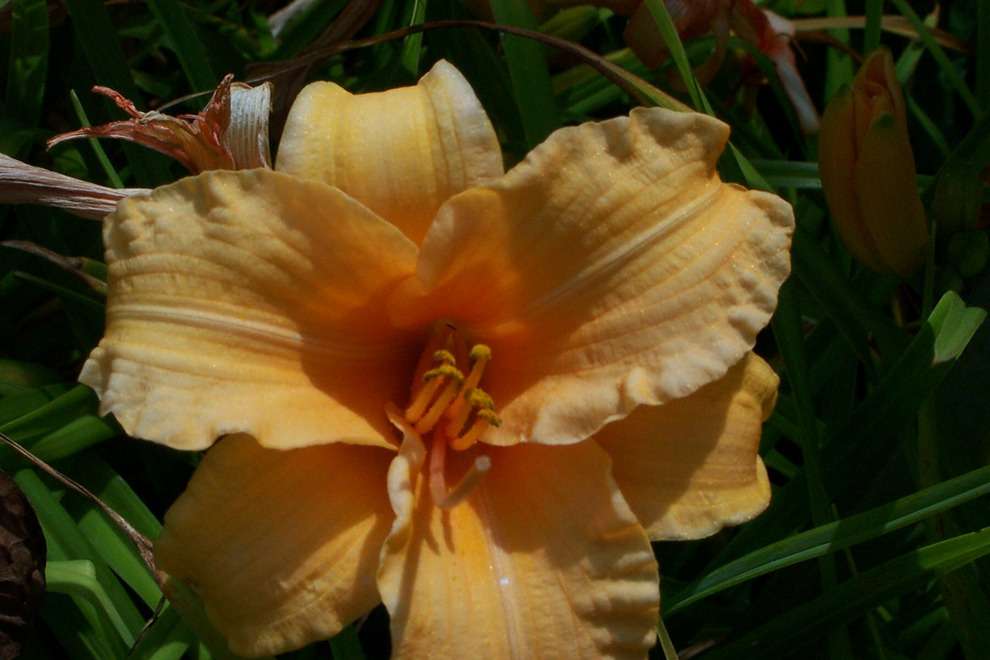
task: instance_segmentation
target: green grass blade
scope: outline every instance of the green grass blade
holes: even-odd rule
[[[182,621],[175,609],[166,605],[158,617],[147,630],[132,652],[130,657],[134,660],[181,660],[187,651],[196,641],[194,635]]]
[[[23,361],[0,358],[0,383],[31,387],[58,383],[61,378],[57,372],[41,365]]]
[[[420,61],[422,54],[423,32],[407,36],[404,40],[400,57],[400,61],[402,66],[410,76],[415,78],[419,72]],[[416,25],[424,22],[427,8],[427,0],[413,0],[407,25]]]
[[[47,434],[31,445],[31,451],[39,458],[47,462],[52,462],[64,459],[74,455],[90,447],[110,439],[118,434],[118,430],[104,419],[91,414],[85,414],[73,419],[63,426]]]
[[[113,643],[109,640],[116,636],[109,621],[104,617],[88,601],[50,591],[46,594],[41,610],[41,614],[48,628],[54,631],[58,643],[72,660],[104,660],[115,657],[115,653],[126,652],[121,643]]]
[[[945,161],[937,174],[932,210],[939,235],[948,238],[957,232],[975,227],[979,220],[985,187],[980,174],[990,163],[990,114],[979,121]]]
[[[74,31],[95,79],[100,84],[111,87],[138,104],[142,104],[141,96],[133,81],[124,53],[104,3],[100,0],[66,0]],[[137,176],[137,184],[153,186],[168,181],[170,177],[164,161],[145,150],[134,145],[126,144],[122,147]]]
[[[883,0],[866,0],[865,10],[866,22],[863,52],[869,53],[876,49],[880,44],[881,36],[881,25],[883,9]]]
[[[944,379],[954,362],[933,365],[937,336],[941,329],[939,324],[927,322],[884,374],[879,386],[860,402],[849,419],[832,430],[831,437],[844,439],[842,443],[830,443],[823,448],[822,457],[826,490],[841,510],[853,510],[879,470],[890,459],[898,445],[900,432],[913,418],[920,406]],[[737,532],[713,563],[717,565],[762,547],[768,539],[778,540],[802,524],[804,511],[808,505],[804,475],[799,475],[775,493],[769,510]]]
[[[75,473],[112,509],[127,520],[140,533],[153,540],[161,533],[162,524],[124,479],[105,462],[91,456],[80,457],[74,464]]]
[[[815,190],[821,190],[821,182],[818,170],[818,163],[811,162],[753,159],[751,164],[762,173],[770,185],[776,189],[785,188]]]
[[[944,158],[950,156],[950,149],[948,141],[943,133],[936,123],[914,99],[911,95],[907,95],[906,99],[907,105],[911,115],[936,147],[941,153]]]
[[[990,107],[990,0],[977,0],[977,28],[976,69],[977,93],[980,104],[984,108]]]
[[[855,73],[852,61],[848,55],[837,48],[829,48],[827,52],[825,87],[825,99],[831,99],[842,86],[851,82]],[[847,15],[845,0],[826,0],[827,15],[831,17],[842,17]],[[845,29],[831,29],[828,34],[842,44],[849,44],[849,31]]]
[[[540,31],[550,35],[573,41],[580,41],[596,26],[601,23],[600,10],[594,6],[586,6],[567,7],[550,16],[540,27]]]
[[[983,113],[979,102],[945,52],[932,35],[928,28],[906,0],[891,0],[898,10],[911,24],[918,34],[921,40],[940,68],[942,73],[962,99],[974,117],[978,117]]]
[[[713,114],[707,102],[704,98],[693,72],[685,50],[668,10],[662,0],[644,0],[660,32],[662,38],[673,59],[679,74],[692,100],[695,109],[705,108],[709,114]]]
[[[718,648],[706,656],[712,660],[745,657],[775,657],[785,650],[793,650],[795,642],[808,643],[841,625],[859,618],[872,608],[891,598],[905,594],[923,585],[934,577],[948,573],[990,554],[990,529],[965,534],[911,551],[865,572],[841,584],[831,593],[777,615],[769,622],[750,631],[732,643]]]
[[[528,147],[532,148],[548,137],[559,125],[551,81],[543,45],[532,40],[506,34],[501,37],[509,70],[512,86]],[[525,0],[492,0],[491,5],[494,16],[499,23],[531,29],[537,28],[537,22]]]
[[[338,15],[346,4],[348,0],[326,0],[314,2],[293,17],[285,26],[278,38],[280,43],[278,50],[273,57],[277,59],[288,59],[300,52],[317,39]]]
[[[91,389],[83,385],[77,385],[66,393],[47,403],[1,425],[0,431],[9,435],[19,442],[24,443],[52,432],[71,422],[79,415],[92,412],[96,407],[96,399]],[[0,451],[0,456],[10,455],[9,450]]]
[[[526,151],[526,139],[520,115],[513,96],[512,80],[502,59],[491,42],[479,30],[440,30],[429,35],[429,48],[439,56],[449,61],[463,73],[473,86],[483,106],[502,137],[503,147],[508,153],[523,155]],[[430,7],[445,15],[449,14],[460,17],[464,11],[456,0],[433,0]]]
[[[665,597],[667,615],[679,611],[691,604],[741,583],[803,561],[845,549],[919,522],[977,498],[990,494],[990,465],[930,487],[862,513],[821,526],[767,546],[709,572],[701,579]]]
[[[127,647],[134,642],[134,635],[120,616],[114,604],[105,590],[93,563],[87,560],[48,561],[46,568],[46,585],[48,590],[80,598],[89,602],[100,612],[106,616],[114,630]]]
[[[155,607],[162,595],[153,577],[131,541],[108,519],[99,511],[91,506],[76,506],[69,502],[69,508],[76,516],[79,529],[102,559],[142,600],[149,607]]]
[[[109,636],[104,640],[107,644],[129,646],[143,625],[143,619],[122,587],[80,531],[70,516],[41,479],[31,469],[21,469],[15,475],[15,480],[28,498],[40,521],[49,547],[49,560],[85,560],[93,566],[94,579],[103,593],[96,601],[83,599],[101,607],[101,615],[113,622],[118,635]]]
[[[35,126],[39,123],[47,77],[49,42],[48,3],[44,0],[15,0],[11,3],[10,44],[10,53],[6,91],[7,110],[27,126]]]
[[[964,301],[954,292],[950,291],[944,295],[930,316],[930,323],[938,329],[934,350],[933,365],[938,365],[958,358],[987,316],[987,311],[977,307],[967,307]]]
[[[165,34],[169,44],[179,60],[181,67],[192,90],[199,92],[213,89],[217,83],[217,77],[213,71],[205,48],[197,35],[195,26],[189,18],[183,6],[176,0],[148,0],[147,4]]]
[[[892,355],[898,352],[903,342],[901,334],[891,322],[877,313],[862,299],[862,295],[840,271],[837,266],[800,224],[795,231],[793,242],[793,272],[819,304],[821,309],[835,325],[864,365],[871,365],[869,339],[871,335],[877,339],[882,355]]]
[[[104,171],[112,186],[119,189],[124,187],[123,183],[99,142],[96,138],[88,138],[87,141],[92,149],[101,167]],[[81,126],[90,128],[91,124],[85,111],[75,91],[70,89],[70,100]]]
[[[777,311],[772,320],[772,329],[786,366],[786,377],[796,402],[801,433],[798,437],[802,452],[812,518],[816,525],[823,525],[832,519],[828,498],[823,483],[820,453],[821,440],[819,420],[816,415],[811,386],[808,377],[808,368],[798,302],[794,293],[794,282],[785,282],[780,291]],[[820,565],[824,590],[829,589],[836,581],[837,575],[834,563],[830,558],[821,558]]]
[[[74,501],[66,504],[68,509],[76,516],[79,528],[111,569],[132,589],[139,595],[148,607],[155,607],[162,595],[156,581],[130,539],[101,512],[87,504],[73,507]],[[162,527],[159,522],[119,474],[103,462],[87,455],[74,463],[72,475],[112,509],[122,516],[139,531],[152,539],[156,538]]]

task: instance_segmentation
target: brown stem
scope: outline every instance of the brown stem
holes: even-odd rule
[[[0,246],[18,250],[45,259],[77,277],[95,291],[103,295],[106,295],[106,283],[86,272],[84,259],[80,257],[67,257],[30,241],[14,240],[0,241]]]
[[[137,530],[125,519],[101,500],[93,493],[77,482],[54,468],[4,433],[0,432],[0,440],[28,461],[57,481],[86,498],[96,505],[123,533],[129,537],[160,588],[164,588],[164,579],[158,570],[154,560],[152,542]]]
[[[634,74],[614,64],[578,43],[544,34],[534,30],[484,21],[467,19],[448,19],[409,26],[366,38],[341,42],[317,49],[285,62],[273,62],[269,72],[245,82],[256,83],[272,80],[291,71],[307,67],[333,55],[406,37],[415,34],[439,29],[474,28],[499,32],[534,40],[576,56],[625,91],[639,103],[646,105],[655,105],[654,101],[645,96],[631,81],[647,82]],[[682,110],[689,108],[673,97],[661,92],[667,107]],[[176,99],[158,109],[161,110],[200,96],[207,92],[201,92]]]

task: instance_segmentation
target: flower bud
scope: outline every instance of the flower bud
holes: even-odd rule
[[[843,89],[830,102],[824,114],[819,141],[820,174],[826,198],[836,230],[851,253],[862,263],[879,272],[892,272],[906,278],[922,264],[928,235],[925,213],[917,190],[915,164],[907,130],[904,100],[895,75],[892,57],[887,50],[875,51],[864,63],[850,87]]]

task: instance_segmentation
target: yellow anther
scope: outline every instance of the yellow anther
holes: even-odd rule
[[[492,409],[483,409],[478,411],[477,418],[486,422],[491,426],[497,428],[501,426],[501,421],[497,414]]]
[[[494,399],[483,390],[479,388],[473,388],[466,392],[465,397],[470,405],[474,408],[486,410],[492,410],[495,408]]]
[[[472,425],[464,435],[453,439],[450,443],[451,448],[455,450],[460,451],[467,449],[474,445],[485,431],[491,427],[497,427],[501,425],[501,420],[492,410],[479,410]]]
[[[422,378],[425,382],[441,376],[447,378],[460,384],[464,381],[463,373],[451,364],[444,364],[424,373]]]
[[[464,395],[451,405],[448,415],[451,419],[446,428],[447,436],[456,437],[460,432],[467,420],[472,410],[476,409],[485,410],[494,410],[494,400],[485,392],[479,388],[464,390]]]
[[[450,351],[443,349],[433,352],[433,361],[446,365],[456,365],[456,359]]]
[[[486,364],[491,360],[492,354],[491,349],[487,346],[483,344],[477,344],[470,350],[470,358],[472,362],[471,370],[468,375],[465,382],[465,389],[472,389],[478,387],[482,377]]]
[[[473,361],[490,361],[492,358],[492,351],[487,345],[481,344],[475,344],[470,351],[469,357]]]

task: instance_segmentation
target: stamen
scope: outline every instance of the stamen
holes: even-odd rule
[[[491,459],[486,455],[477,456],[472,465],[452,490],[447,490],[445,473],[446,441],[441,437],[435,437],[430,454],[429,483],[431,496],[435,505],[443,509],[450,509],[464,501],[478,485],[481,479],[491,468]]]
[[[472,363],[471,369],[465,381],[463,391],[470,392],[479,386],[486,364],[492,359],[492,350],[485,344],[475,344],[468,355]],[[458,425],[449,427],[453,429],[450,435],[455,435],[460,429],[470,412],[470,408],[466,405],[466,401],[458,398],[451,407],[448,416],[455,419],[464,417]]]
[[[451,351],[444,349],[433,352],[433,361],[439,363],[446,365],[456,365],[456,359]]]
[[[501,424],[501,419],[491,410],[483,409],[478,411],[474,422],[467,432],[462,436],[453,438],[450,443],[452,449],[459,451],[467,449],[474,445],[485,431],[490,427],[499,427]]]
[[[432,378],[422,387],[416,395],[413,402],[406,409],[405,414],[406,418],[412,422],[416,422],[421,416],[437,391],[443,383],[443,378]]]
[[[423,374],[423,380],[426,381],[439,377],[444,377],[455,381],[460,385],[464,380],[462,372],[452,365],[445,364],[430,370]]]
[[[465,383],[465,388],[476,388],[480,382],[482,376],[486,365],[492,358],[492,350],[486,345],[482,344],[478,344],[471,348],[469,356],[472,363],[472,367]]]
[[[445,382],[455,382],[459,384],[463,381],[463,375],[455,366],[444,364],[439,367],[428,371],[422,377],[426,383],[415,396],[414,401],[406,408],[406,416],[410,421],[415,422],[423,415],[436,393]]]
[[[474,388],[469,390],[465,390],[461,400],[451,406],[452,417],[450,422],[446,428],[447,435],[451,437],[455,437],[460,433],[472,410],[477,409],[494,410],[494,401],[488,394],[479,388]]]
[[[461,389],[462,379],[450,379],[446,387],[430,407],[426,413],[416,424],[416,429],[420,434],[425,433],[432,429],[437,422]]]

